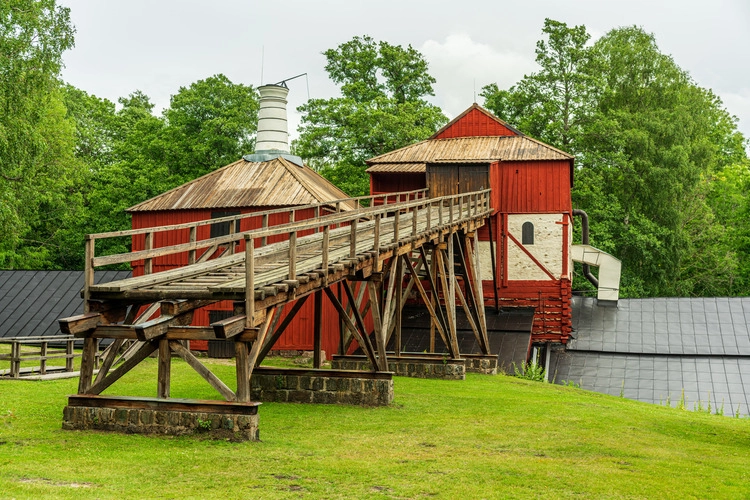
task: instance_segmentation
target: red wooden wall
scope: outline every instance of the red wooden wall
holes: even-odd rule
[[[445,129],[439,132],[433,139],[444,139],[460,137],[485,136],[505,136],[518,135],[518,133],[507,127],[475,106]]]
[[[314,299],[310,296],[275,345],[274,350],[313,350]],[[132,225],[133,229],[163,226],[211,219],[212,209],[203,210],[184,210],[149,212],[133,212],[132,217]],[[322,347],[328,358],[337,353],[339,342],[339,320],[338,313],[325,295],[322,310]],[[189,242],[189,229],[155,233],[153,245],[155,248]],[[153,262],[153,272],[159,272],[187,265],[188,261],[187,251],[182,253],[156,258]],[[209,326],[209,311],[232,311],[233,305],[232,301],[223,301],[200,309],[195,312],[192,324],[196,326]],[[262,228],[262,217],[252,217],[241,220],[240,231]],[[269,215],[269,226],[289,223],[289,211]],[[296,221],[314,218],[314,209],[297,210],[295,217]],[[145,236],[139,235],[134,237],[132,243],[133,251],[144,250]],[[143,275],[145,263],[141,260],[132,263],[133,276]],[[198,240],[210,238],[210,224],[198,228],[197,236]],[[207,350],[207,341],[191,341],[191,348],[195,350]],[[242,214],[270,210],[268,207],[238,209]],[[269,243],[287,239],[288,235],[267,238]],[[291,304],[286,306],[282,316],[282,320],[291,308]],[[366,327],[372,328],[370,314],[366,319]],[[237,252],[244,251],[244,240],[238,247]],[[345,295],[342,299],[345,308],[347,303]],[[214,211],[228,211],[233,209],[217,209]],[[260,241],[256,241],[256,246],[260,246]],[[202,254],[199,250],[197,257]]]
[[[572,213],[570,174],[570,164],[566,161],[551,161],[524,161],[500,162],[492,164],[490,171],[492,191],[491,200],[495,212],[510,214],[531,213]]]

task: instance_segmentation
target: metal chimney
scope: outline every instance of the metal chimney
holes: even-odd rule
[[[255,153],[289,153],[287,118],[287,97],[289,90],[286,86],[276,85],[265,85],[258,88],[260,96],[258,118],[256,146]]]
[[[269,161],[280,156],[300,166],[304,165],[301,158],[290,154],[289,139],[287,120],[287,97],[289,90],[284,81],[279,84],[271,84],[258,87],[258,91],[260,95],[255,153],[243,156],[246,161],[256,162]]]

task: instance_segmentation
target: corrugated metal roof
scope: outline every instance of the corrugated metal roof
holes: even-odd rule
[[[349,196],[308,167],[300,167],[281,157],[262,162],[249,162],[242,159],[141,203],[129,208],[129,212],[192,209],[244,207],[267,207],[301,205],[319,203],[348,197]]]
[[[57,319],[83,313],[83,300],[80,295],[84,282],[84,271],[0,271],[0,337],[16,337],[62,335]],[[107,282],[127,278],[132,274],[128,271],[96,271],[95,276],[95,283]]]
[[[573,156],[546,144],[526,136],[484,136],[480,137],[464,137],[458,138],[426,140],[367,160],[368,172],[378,172],[380,164],[395,164],[399,163],[418,164],[423,164],[436,161],[447,162],[498,161],[561,160],[572,160]]]

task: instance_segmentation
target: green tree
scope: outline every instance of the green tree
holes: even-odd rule
[[[81,206],[80,186],[83,169],[73,156],[75,130],[66,113],[58,79],[62,62],[62,53],[74,45],[74,30],[70,22],[69,9],[57,6],[54,0],[6,0],[0,4],[0,268],[37,268],[60,265],[57,255],[62,251],[58,237],[59,229],[75,217]]]
[[[429,137],[447,121],[441,110],[424,99],[433,93],[434,78],[429,75],[427,63],[422,54],[410,46],[406,48],[376,41],[367,36],[357,37],[325,52],[327,63],[325,68],[332,80],[341,86],[341,97],[326,99],[313,99],[298,108],[303,114],[299,138],[294,145],[294,151],[331,180],[349,179],[347,186],[351,195],[365,195],[369,184],[364,169],[366,159]]]
[[[516,125],[530,135],[562,149],[574,152],[578,144],[577,138],[582,125],[591,114],[598,87],[595,76],[586,70],[590,62],[590,50],[585,46],[591,37],[584,26],[569,27],[564,23],[545,18],[542,32],[548,39],[537,41],[536,60],[540,67],[538,72],[528,75],[508,90],[500,90],[495,83],[483,87],[481,94],[485,100],[485,106],[499,116]]]
[[[577,167],[573,196],[574,206],[586,209],[591,218],[592,243],[624,260],[621,289],[625,296],[720,294],[738,293],[737,284],[743,276],[738,256],[738,239],[727,225],[728,218],[717,213],[721,206],[713,182],[722,171],[747,161],[744,138],[737,130],[736,123],[713,93],[698,86],[671,58],[660,51],[653,36],[636,27],[615,28],[590,46],[585,45],[589,37],[583,26],[569,28],[563,23],[546,20],[543,31],[547,38],[536,45],[540,71],[527,76],[508,90],[499,90],[496,85],[484,87],[482,94],[491,110],[517,124],[521,130],[575,154]],[[728,193],[726,185],[719,192]]]
[[[224,75],[218,74],[181,88],[171,99],[169,108],[164,111],[166,122],[164,141],[170,172],[177,186],[237,160],[243,155],[253,151],[259,105],[257,92],[253,87],[233,83]]]

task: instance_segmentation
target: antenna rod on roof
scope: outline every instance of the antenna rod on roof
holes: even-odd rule
[[[274,84],[275,85],[282,86],[286,87],[286,82],[287,82],[300,77],[303,76],[307,76],[307,73],[303,73],[298,75],[297,75],[283,80]]]

